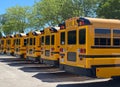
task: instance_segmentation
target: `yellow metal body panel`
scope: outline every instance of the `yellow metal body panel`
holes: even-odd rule
[[[62,52],[60,52],[60,60],[61,58],[60,64],[66,65],[68,66],[72,66],[87,69],[92,69],[92,66],[100,66],[105,65],[105,67],[96,68],[96,70],[99,69],[101,70],[98,72],[96,72],[96,76],[99,77],[105,78],[107,77],[118,76],[120,75],[119,70],[120,72],[120,68],[116,66],[115,65],[120,65],[120,50],[119,46],[116,46],[116,48],[113,44],[113,30],[118,29],[116,30],[120,30],[120,20],[99,19],[91,18],[87,18],[91,23],[91,25],[88,25],[78,26],[76,22],[77,22],[76,18],[66,20],[66,29],[62,30],[59,31],[61,32],[65,31],[65,45],[60,45],[60,48],[62,48],[65,50]],[[100,46],[95,46],[95,29],[99,29],[97,28],[102,29],[109,29],[111,31],[110,38],[110,46],[104,46],[106,45]],[[68,38],[67,38],[69,30],[70,31],[76,31],[76,44],[72,45],[67,44]],[[84,44],[79,44],[79,30],[82,30],[80,29],[85,29],[86,31],[86,43]],[[70,53],[76,53],[76,61],[69,61],[68,58],[68,54]],[[82,49],[80,48],[85,49],[85,53],[80,53],[79,49]],[[101,38],[108,37],[108,35],[104,35],[106,36],[101,36]],[[109,74],[104,75],[104,73],[106,73],[109,72]],[[115,67],[111,67],[110,65],[114,65],[114,66]],[[107,64],[109,67],[106,67]],[[64,54],[64,56],[61,55]]]
[[[42,60],[45,56],[45,52],[44,54],[45,48],[44,50],[45,46],[45,36],[44,31],[41,35],[41,58]],[[42,38],[44,38],[43,40],[42,42]]]
[[[1,45],[0,52],[2,53],[6,53],[6,37],[2,37],[1,40]]]
[[[36,58],[36,57],[40,57],[41,55],[40,49],[41,51],[40,44],[40,35],[41,35],[40,31],[38,35],[33,35],[33,32],[29,32],[27,37],[28,41],[27,48],[27,57]],[[30,46],[30,37],[32,40],[35,39],[35,44],[34,44],[33,40]]]
[[[116,76],[114,77],[119,76],[120,76],[120,67],[116,67],[118,66],[114,67],[109,67],[97,68],[96,71],[96,76],[99,78],[110,78],[112,75],[112,77]]]
[[[41,35],[41,37],[44,36],[44,40],[46,36],[50,36],[50,44],[49,45],[44,44],[46,43],[41,44],[42,51],[41,58],[46,60],[57,61],[59,60],[59,32],[52,32],[50,31],[50,27],[44,29],[44,34]],[[54,35],[54,45],[51,44],[52,43],[51,40],[52,35]],[[48,51],[48,55],[50,56],[47,56],[45,52]],[[45,43],[45,40],[44,41]],[[52,51],[52,49],[53,49],[53,50]]]
[[[60,51],[60,56],[59,54],[60,62],[61,64],[65,64],[67,60],[66,55],[67,57],[66,52],[67,50],[65,48],[67,44],[66,45],[66,41],[64,42],[65,41],[61,41],[60,44],[60,49],[64,48],[63,49],[63,51]],[[60,40],[61,38],[61,34],[64,33],[65,33],[65,37],[66,37],[66,32],[65,31],[67,30],[65,29],[61,29],[60,31],[59,29]]]
[[[15,55],[17,56],[21,56],[22,54],[23,58],[26,58],[26,46],[24,44],[24,40],[27,38],[25,34],[21,35],[23,34],[16,34],[15,37]]]
[[[6,53],[8,54],[12,54],[13,53],[14,55],[14,44],[15,46],[14,41],[14,37],[12,36],[7,36],[6,39]]]

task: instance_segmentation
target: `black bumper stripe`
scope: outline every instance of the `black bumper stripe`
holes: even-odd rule
[[[107,65],[94,65],[91,67],[98,67],[96,68],[103,67],[120,67],[120,64],[111,64]]]
[[[120,58],[120,55],[79,55],[79,57],[86,58],[106,58],[115,57],[113,58],[117,57],[115,58]]]
[[[102,49],[114,49],[112,48],[119,49],[120,47],[120,46],[91,46],[91,48],[95,48]]]
[[[50,52],[53,54],[59,54],[59,52]]]

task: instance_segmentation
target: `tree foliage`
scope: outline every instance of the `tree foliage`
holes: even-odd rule
[[[5,34],[10,34],[18,32],[22,32],[26,30],[37,30],[43,28],[47,26],[55,26],[65,20],[72,17],[81,16],[87,16],[94,17],[95,15],[95,11],[97,7],[98,3],[98,0],[40,0],[34,3],[33,7],[23,6],[25,7],[17,6],[16,6],[8,8],[6,12],[5,16],[4,18],[8,21],[2,21],[4,22],[1,27]]]
[[[120,19],[120,14],[119,16],[120,12],[120,0],[102,0],[98,8],[97,13],[98,17],[109,18],[116,19]]]
[[[57,21],[57,23],[61,21],[61,18],[59,14],[60,13],[60,9],[61,5],[58,4],[62,4],[62,2],[65,0],[42,0],[39,2],[35,3],[34,7],[36,10],[36,14],[42,21],[44,25],[49,25],[49,26],[57,24],[56,23]],[[60,1],[61,3],[59,3]]]
[[[0,17],[0,38],[2,36],[3,28],[3,26],[7,20],[8,19],[4,16],[7,14],[1,14]],[[9,32],[8,30],[7,32]]]
[[[5,17],[6,15],[7,20],[3,26],[3,31],[5,32],[9,30],[9,32],[10,34],[14,32],[14,33],[17,32],[24,32],[24,31],[28,26],[28,16],[30,12],[30,8],[26,6],[27,7],[16,6],[14,7],[8,8]]]
[[[30,30],[35,30],[33,29],[38,30],[39,30],[39,29],[44,27],[44,26],[43,22],[44,24],[43,20],[44,22],[43,18],[42,18],[38,8],[38,5],[34,5],[32,8],[32,12],[31,10],[30,15],[28,15],[29,25]]]
[[[50,26],[53,26],[69,18],[77,16],[93,16],[91,17],[95,16],[94,14],[97,7],[98,0],[42,0],[39,2],[35,3],[34,7],[38,9],[36,9],[37,13],[36,15],[39,15],[42,20],[44,25],[46,25],[46,24]]]

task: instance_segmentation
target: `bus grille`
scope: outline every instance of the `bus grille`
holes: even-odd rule
[[[70,61],[76,61],[76,52],[68,52],[67,55],[67,60]]]
[[[45,50],[45,56],[50,56],[50,50]]]

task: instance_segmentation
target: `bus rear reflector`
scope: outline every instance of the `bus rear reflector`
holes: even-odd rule
[[[86,53],[86,49],[82,48],[80,49],[80,53]]]
[[[60,48],[60,52],[63,52],[63,48]]]
[[[56,49],[52,48],[51,47],[51,51],[54,51]]]

